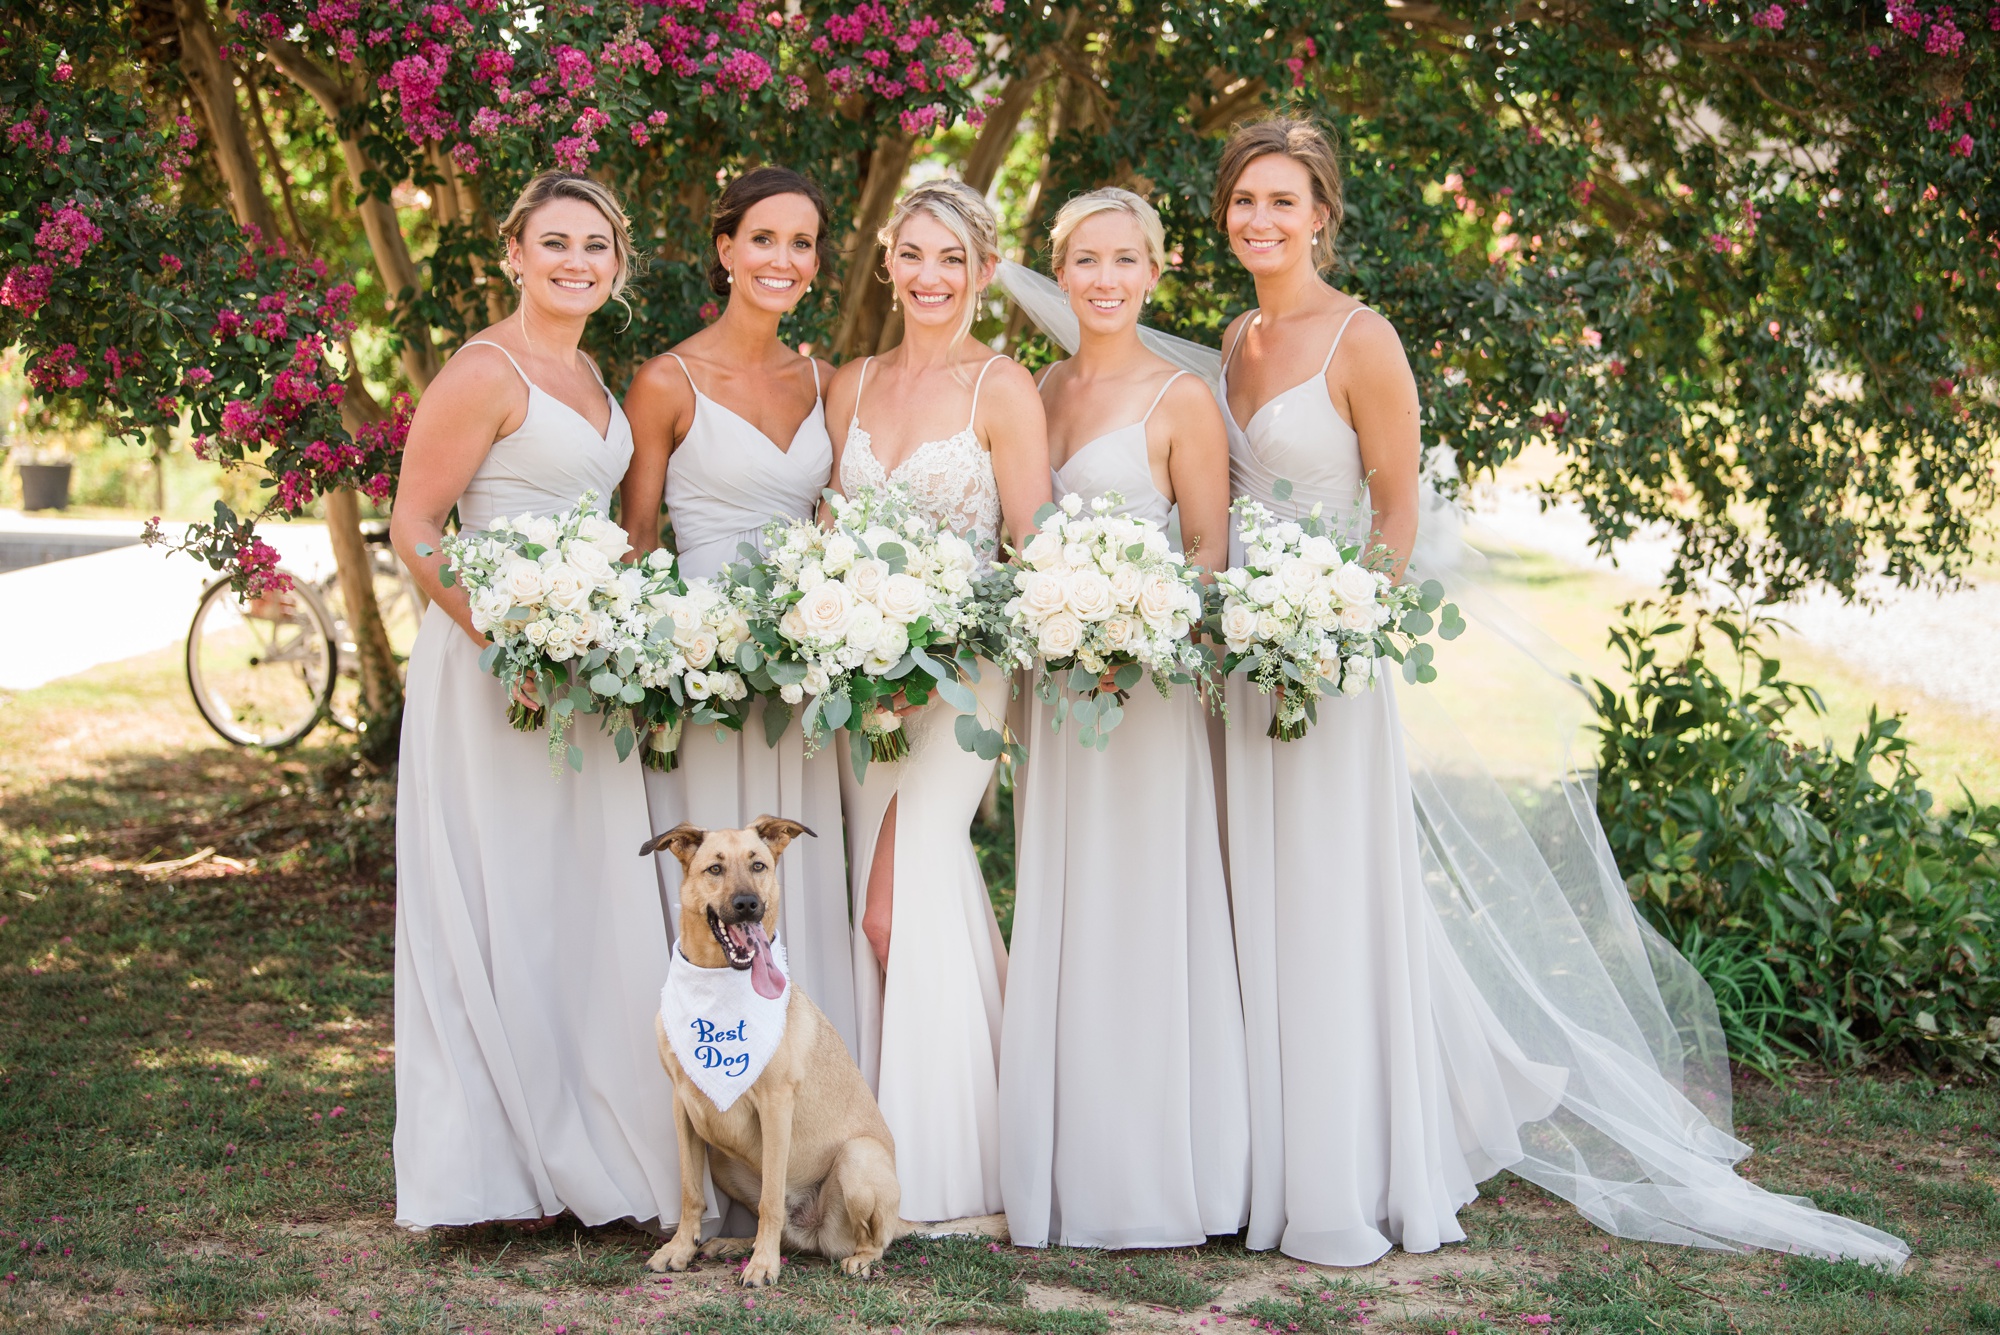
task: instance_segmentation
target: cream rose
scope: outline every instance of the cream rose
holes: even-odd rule
[[[1122,652],[1132,649],[1143,637],[1141,625],[1134,617],[1122,614],[1110,616],[1104,623],[1104,642],[1109,649]]]
[[[891,620],[907,625],[930,610],[930,598],[921,581],[907,574],[893,574],[885,579],[875,602],[883,615]]]
[[[853,648],[865,652],[873,651],[877,643],[884,624],[884,615],[873,603],[859,602],[851,608],[843,633],[844,641]]]
[[[544,645],[548,637],[549,627],[546,621],[538,619],[529,622],[523,629],[523,634],[530,644],[539,648]]]
[[[821,563],[827,573],[837,575],[845,572],[859,554],[857,546],[850,537],[843,533],[837,532],[825,542]]]
[[[1017,584],[1021,612],[1031,620],[1042,620],[1062,609],[1066,597],[1064,583],[1058,576],[1038,571],[1028,571],[1019,576]]]
[[[1288,631],[1282,619],[1273,613],[1267,611],[1257,615],[1256,620],[1257,638],[1269,642],[1283,641]]]
[[[856,597],[873,601],[880,592],[883,583],[890,575],[889,563],[878,558],[865,558],[856,561],[845,577],[845,581]]]
[[[572,543],[565,554],[565,562],[593,586],[601,586],[609,583],[613,575],[612,564],[600,548],[587,543]]]
[[[1337,545],[1328,537],[1321,535],[1304,537],[1299,548],[1299,557],[1321,569],[1329,569],[1340,564],[1341,559]]]
[[[1360,563],[1346,563],[1334,573],[1334,589],[1343,602],[1354,604],[1374,601],[1379,587],[1374,574]]]
[[[1288,558],[1282,561],[1276,573],[1287,594],[1295,600],[1303,598],[1315,586],[1317,573],[1311,564],[1300,558]]]
[[[885,666],[891,666],[900,659],[909,647],[909,638],[905,625],[885,618],[875,636],[873,651],[874,656],[885,661]]]
[[[1087,623],[1103,621],[1115,611],[1110,582],[1103,574],[1093,569],[1081,569],[1073,572],[1069,578],[1065,601],[1068,610]]]
[[[682,648],[691,667],[705,669],[713,662],[719,647],[718,638],[712,630],[704,627],[693,634]]]
[[[797,705],[804,698],[804,690],[801,683],[787,683],[780,687],[779,692],[781,698],[786,704]]]
[[[1045,658],[1060,659],[1073,655],[1081,644],[1083,629],[1082,622],[1071,613],[1064,611],[1055,614],[1041,624],[1038,639],[1038,649]]]
[[[1339,620],[1341,628],[1348,631],[1365,632],[1375,629],[1377,624],[1376,605],[1372,603],[1350,604],[1342,609]]]
[[[1240,603],[1231,603],[1224,610],[1221,620],[1221,630],[1224,638],[1233,649],[1246,645],[1257,635],[1259,616],[1248,607]]]
[[[1139,596],[1137,607],[1139,613],[1150,626],[1164,627],[1180,612],[1187,608],[1188,593],[1174,580],[1162,572],[1156,571],[1147,576]]]
[[[849,596],[844,586],[836,581],[827,581],[806,592],[794,606],[805,634],[802,638],[830,641],[839,639],[843,634],[850,611]]]
[[[591,589],[582,573],[560,560],[543,571],[547,600],[551,606],[566,612],[579,612],[588,605]]]
[[[1033,537],[1022,551],[1022,559],[1026,565],[1036,569],[1044,569],[1059,559],[1063,549],[1060,540],[1047,530],[1042,530]]]
[[[1252,601],[1267,606],[1280,601],[1284,596],[1284,586],[1277,576],[1268,574],[1255,577],[1248,586],[1247,593]]]
[[[1118,607],[1122,609],[1132,608],[1137,602],[1144,584],[1144,578],[1136,567],[1128,564],[1122,564],[1109,574],[1111,594]]]
[[[544,597],[545,587],[542,569],[537,563],[511,554],[501,565],[497,587],[516,605],[532,605]]]

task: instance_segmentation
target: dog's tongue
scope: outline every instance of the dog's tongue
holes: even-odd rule
[[[745,926],[745,934],[752,949],[751,978],[753,987],[758,994],[768,1000],[775,1000],[784,993],[787,981],[776,965],[762,924],[752,923]]]

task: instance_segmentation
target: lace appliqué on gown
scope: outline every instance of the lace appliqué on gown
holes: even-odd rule
[[[985,557],[991,559],[1000,524],[1001,505],[991,459],[970,427],[952,436],[924,443],[892,472],[885,470],[873,451],[871,434],[857,423],[851,423],[841,465],[841,486],[847,494],[895,481],[907,487],[920,510],[928,518],[970,538]]]

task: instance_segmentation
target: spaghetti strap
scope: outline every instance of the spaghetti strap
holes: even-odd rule
[[[1223,354],[1222,370],[1225,374],[1236,352],[1246,337],[1249,330],[1261,316],[1261,308],[1253,308],[1248,319],[1239,329],[1236,339]]]
[[[868,371],[873,359],[872,355],[865,358],[857,381],[856,394],[850,418],[850,434],[858,423],[858,416],[859,404]]]
[[[680,367],[689,384],[691,390],[699,397],[701,392],[692,377],[691,372],[681,357],[676,353],[670,351],[666,354],[674,359]]]
[[[471,340],[461,346],[461,350],[473,346],[489,346],[501,351],[516,371],[525,384],[531,389],[537,388],[533,382],[506,348],[498,343],[487,340]]]
[[[1343,321],[1339,329],[1320,370],[1320,376],[1324,377],[1331,364],[1348,326],[1353,318],[1369,308],[1364,305],[1357,305]]]
[[[973,430],[976,420],[977,405],[979,394],[985,374],[995,362],[1005,359],[1005,354],[999,354],[987,361],[982,367],[975,384],[971,410],[968,417],[968,424],[965,430],[969,431]]]
[[[818,368],[818,362],[816,357],[808,357],[814,381],[816,402],[822,398],[822,391]]]
[[[1145,425],[1156,410],[1173,383],[1188,372],[1177,370],[1162,386],[1144,415],[1140,421],[1141,426]]]

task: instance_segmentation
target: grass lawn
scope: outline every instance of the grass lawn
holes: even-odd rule
[[[1306,1267],[1226,1241],[1174,1253],[1030,1252],[978,1237],[904,1241],[881,1278],[853,1282],[819,1261],[799,1260],[779,1287],[746,1298],[722,1263],[668,1279],[641,1268],[656,1241],[635,1229],[559,1227],[528,1237],[494,1227],[408,1235],[393,1227],[390,792],[381,780],[342,764],[332,745],[273,761],[220,747],[193,714],[170,652],[24,693],[0,704],[0,1331],[107,1332],[167,1330],[614,1333],[673,1331],[784,1335],[947,1328],[1082,1335],[1109,1330],[1410,1331],[1835,1332],[2000,1330],[2000,1199],[1994,1191],[2000,1092],[1896,1075],[1799,1078],[1783,1089],[1747,1078],[1737,1088],[1741,1133],[1759,1148],[1749,1174],[1911,1237],[1917,1259],[1905,1277],[1775,1255],[1719,1255],[1610,1240],[1538,1190],[1502,1174],[1463,1215],[1469,1243],[1348,1273]]]

